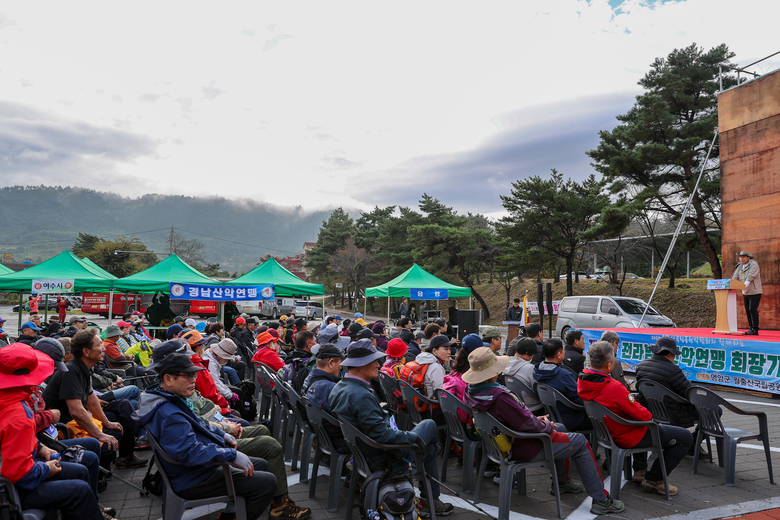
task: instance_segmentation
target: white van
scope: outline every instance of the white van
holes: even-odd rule
[[[275,319],[283,315],[288,315],[295,306],[295,300],[292,298],[286,298],[278,297],[273,300],[249,301],[236,301],[236,306],[240,312],[252,315],[256,315]]]
[[[556,334],[563,339],[569,329],[590,328],[605,329],[628,328],[637,328],[647,303],[641,299],[615,296],[574,296],[565,298],[561,301],[557,317]],[[641,327],[656,328],[676,327],[673,321],[654,308],[650,306]]]

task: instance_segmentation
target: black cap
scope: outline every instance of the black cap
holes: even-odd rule
[[[165,357],[159,365],[158,370],[160,376],[179,372],[188,373],[192,373],[206,369],[203,367],[195,366],[188,355],[176,353],[172,353]]]
[[[42,352],[48,355],[54,361],[54,365],[56,369],[63,372],[68,372],[68,367],[64,364],[63,359],[65,355],[64,348],[60,342],[55,339],[47,337],[44,337],[35,343],[34,349]]]
[[[189,350],[186,343],[178,339],[172,339],[159,344],[155,348],[154,346],[152,357],[152,362],[148,367],[152,369],[158,369],[164,359],[168,356],[177,353],[184,355],[188,357],[192,355],[192,351]]]
[[[660,337],[654,345],[650,345],[649,348],[653,353],[660,353],[666,351],[670,352],[677,356],[681,354],[681,352],[677,346],[675,340],[670,337]]]
[[[348,330],[350,335],[354,334],[358,334],[360,332],[364,329],[363,325],[362,325],[358,323],[352,323],[349,328]]]
[[[334,345],[330,344],[324,344],[326,345],[321,345],[317,353],[317,358],[320,359],[339,358],[343,360],[346,357],[343,351]]]
[[[408,344],[409,343],[415,339],[414,334],[411,330],[407,329],[404,329],[400,331],[399,336],[401,340]]]
[[[296,329],[299,329],[307,324],[307,322],[306,320],[302,318],[299,318],[294,321],[294,327],[295,325]]]
[[[173,321],[175,322],[173,323],[181,323],[185,322],[185,318],[181,316],[176,316]]]
[[[364,328],[358,332],[357,337],[359,339],[370,339],[375,338],[380,336],[378,335],[373,333],[370,329],[366,328]]]
[[[452,346],[453,344],[446,335],[439,334],[432,337],[429,344],[430,350],[444,346]]]

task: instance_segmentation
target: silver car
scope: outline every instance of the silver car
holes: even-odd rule
[[[324,318],[324,308],[320,302],[299,300],[295,302],[295,312],[297,317],[304,317],[307,319],[311,319],[315,320]]]
[[[605,329],[628,328],[637,328],[647,303],[641,299],[615,296],[574,296],[564,298],[559,307],[556,329],[556,334],[564,338],[569,329],[590,328]],[[676,327],[673,321],[654,308],[650,306],[641,327],[654,328]]]

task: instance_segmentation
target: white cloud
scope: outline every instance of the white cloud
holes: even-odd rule
[[[216,80],[212,80],[208,86],[202,87],[203,97],[205,99],[214,99],[227,91],[220,89],[216,87]]]
[[[305,9],[286,3],[266,3],[238,0],[229,7],[200,0],[137,1],[131,11],[109,2],[88,0],[80,3],[50,3],[44,18],[35,2],[4,3],[0,8],[1,102],[33,108],[63,128],[85,128],[71,151],[65,141],[36,148],[19,119],[0,128],[0,150],[13,149],[15,161],[27,150],[49,154],[23,163],[29,183],[62,184],[63,174],[94,178],[95,170],[137,180],[120,189],[133,196],[149,191],[202,193],[202,186],[230,198],[265,196],[276,203],[320,208],[324,203],[370,209],[372,196],[380,203],[418,199],[423,190],[459,202],[458,210],[499,211],[498,193],[520,175],[543,174],[552,166],[578,177],[590,171],[583,151],[597,142],[596,130],[615,126],[614,116],[626,110],[652,60],[695,42],[707,48],[726,42],[743,65],[777,50],[773,17],[754,14],[776,12],[776,0],[690,0],[673,2],[625,1],[614,11],[607,0],[451,1],[368,3],[357,0],[307,4]],[[301,187],[292,198],[268,192],[268,185],[281,178]],[[117,142],[134,144],[125,159],[116,147],[104,144],[109,129]],[[98,134],[108,154],[83,149]],[[761,67],[762,72],[780,66],[780,55]],[[357,185],[383,187],[366,194],[352,188]]]

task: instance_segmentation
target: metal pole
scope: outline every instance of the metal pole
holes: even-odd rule
[[[18,324],[17,329],[18,333],[17,335],[21,334],[22,317],[23,305],[23,293],[19,291],[18,319]]]
[[[387,312],[387,323],[390,324],[390,318],[391,310],[390,312],[391,302],[389,293],[389,289],[388,291],[388,295]]]
[[[697,181],[682,211],[674,234],[657,276],[654,287],[651,293],[650,297],[641,317],[637,328],[641,327],[644,319],[654,296],[674,247],[677,239],[680,233],[687,213],[693,198],[697,191],[707,162],[711,153],[718,136],[718,128],[716,127],[713,138],[706,157],[702,165]]]
[[[113,315],[113,296],[114,292],[112,287],[110,290],[108,302],[108,323],[109,327],[112,323]]]
[[[45,294],[44,299],[44,317],[43,322],[44,324],[48,323],[48,294]]]
[[[686,274],[686,278],[690,279],[690,251],[688,251],[687,254],[687,261]]]
[[[594,253],[593,262],[593,272],[595,275],[595,272],[597,268],[597,253]]]
[[[543,284],[538,282],[537,287],[537,301],[540,323],[542,330],[544,329],[544,312],[543,289]]]
[[[552,339],[552,325],[553,311],[552,288],[552,283],[546,283],[546,297],[548,309],[547,308],[548,320],[548,337]]]

